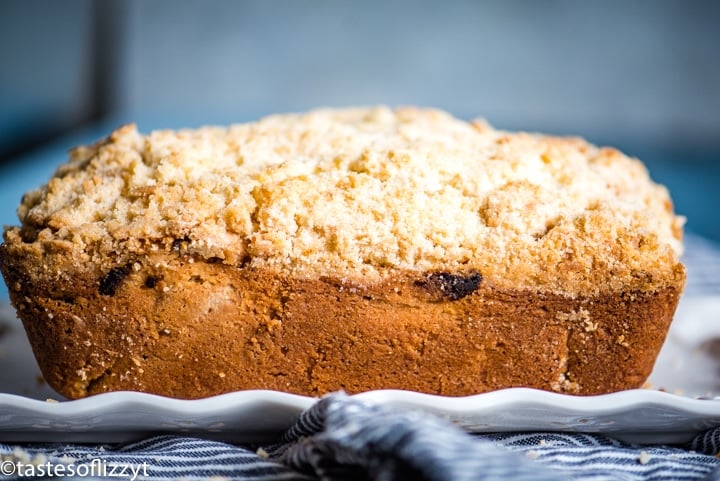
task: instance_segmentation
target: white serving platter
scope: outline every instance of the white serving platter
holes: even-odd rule
[[[356,396],[369,402],[392,405],[404,409],[420,409],[449,419],[471,432],[566,431],[603,433],[625,441],[644,443],[668,443],[683,442],[720,422],[720,368],[720,297],[687,297],[682,300],[674,322],[647,388],[599,396],[579,397],[520,388],[455,398],[392,390],[366,392]],[[160,433],[172,433],[241,442],[260,442],[273,440],[293,423],[298,414],[312,405],[318,399],[271,391],[242,391],[200,400],[179,400],[132,392],[109,393],[67,402],[45,385],[19,322],[8,304],[0,308],[0,420],[0,441],[120,442],[134,440]]]

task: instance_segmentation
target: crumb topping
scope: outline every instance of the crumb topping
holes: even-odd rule
[[[213,262],[274,268],[299,276],[335,275],[344,278],[380,279],[397,271],[479,272],[485,281],[501,287],[530,288],[571,295],[623,290],[627,288],[653,289],[682,275],[679,259],[683,218],[675,216],[667,189],[652,182],[643,164],[611,148],[598,148],[583,140],[495,130],[480,120],[469,124],[439,110],[377,107],[316,111],[267,117],[254,123],[140,134],[134,125],[124,126],[96,145],[77,147],[45,187],[27,193],[17,213],[23,226],[6,229],[6,243],[31,244],[46,251],[67,250],[89,262],[118,256],[130,260],[155,251],[176,251]]]

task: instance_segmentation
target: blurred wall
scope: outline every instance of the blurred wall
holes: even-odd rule
[[[483,116],[498,127],[583,135],[597,143],[615,145],[645,160],[656,179],[670,186],[679,212],[689,215],[691,228],[720,240],[720,224],[715,205],[720,205],[720,13],[720,2],[709,0],[531,0],[453,1],[227,0],[0,0],[0,160],[7,160],[57,134],[105,119],[108,126],[135,120],[142,130],[250,120],[266,114],[325,106],[372,104],[416,104],[440,107],[464,118]]]
[[[465,117],[482,115],[500,126],[578,133],[597,138],[720,146],[720,2],[668,0],[615,1],[535,0],[507,1],[305,1],[194,1],[172,2],[135,0],[127,5],[127,36],[121,69],[122,82],[117,104],[137,117],[148,110],[190,118],[244,118],[278,111],[307,109],[322,105],[372,104],[376,103],[433,105]]]
[[[498,126],[584,134],[593,138],[715,147],[720,145],[720,2],[695,0],[578,1],[574,0],[414,1],[322,1],[80,0],[4,0],[0,1],[0,151],[9,152],[14,144],[38,137],[37,130],[58,131],[104,115],[192,122],[242,120],[269,113],[328,105],[371,104],[419,104],[437,106],[464,117],[483,116]]]
[[[94,116],[93,73],[93,12],[91,0],[69,0],[61,2],[52,0],[0,0],[0,161],[20,152],[24,148],[35,145],[90,120]]]

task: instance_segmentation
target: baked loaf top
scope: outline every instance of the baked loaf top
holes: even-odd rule
[[[18,212],[23,227],[8,228],[4,236],[9,248],[37,249],[38,254],[61,250],[78,264],[106,266],[162,250],[180,249],[200,259],[228,264],[271,268],[300,278],[328,276],[371,283],[401,271],[478,271],[489,285],[574,296],[613,292],[658,290],[681,279],[681,218],[675,216],[667,190],[651,181],[643,165],[612,148],[598,148],[582,140],[494,130],[482,121],[467,123],[438,110],[378,107],[317,111],[268,117],[254,123],[176,131],[157,131],[142,136],[133,125],[124,126],[96,145],[75,148],[47,185],[26,195]]]

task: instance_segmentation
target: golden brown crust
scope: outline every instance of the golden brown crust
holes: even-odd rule
[[[574,299],[553,294],[498,289],[482,278],[482,272],[404,272],[368,287],[337,278],[293,279],[269,270],[209,263],[181,253],[162,253],[142,261],[124,262],[101,270],[76,266],[72,283],[62,282],[63,269],[40,269],[28,273],[24,260],[8,255],[8,245],[0,247],[0,265],[44,375],[50,385],[67,397],[76,398],[113,390],[136,390],[183,398],[197,398],[240,389],[274,389],[313,396],[340,389],[355,392],[386,387],[457,396],[519,385],[575,394],[597,394],[641,386],[649,374],[677,304],[684,277],[682,266],[677,266],[675,282],[658,292],[632,292]]]

